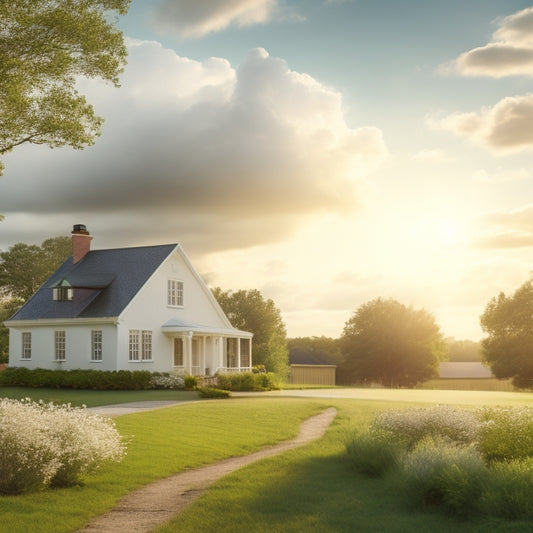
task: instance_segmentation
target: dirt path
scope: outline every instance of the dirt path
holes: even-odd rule
[[[141,532],[148,532],[161,525],[188,506],[206,490],[213,483],[228,473],[261,459],[279,454],[322,437],[336,415],[335,408],[329,408],[320,414],[310,418],[301,424],[298,436],[291,440],[274,445],[245,456],[230,458],[214,464],[180,473],[156,482],[129,494],[119,501],[116,507],[107,513],[96,518],[78,533],[115,533],[120,530],[128,533]]]

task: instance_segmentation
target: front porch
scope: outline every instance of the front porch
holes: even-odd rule
[[[172,339],[172,370],[195,376],[208,376],[223,372],[246,372],[252,370],[252,334],[231,328],[210,328],[192,324],[179,323],[175,320],[164,325],[163,330],[166,335]]]

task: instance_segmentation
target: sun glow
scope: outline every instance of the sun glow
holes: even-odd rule
[[[443,220],[438,223],[437,228],[437,234],[439,239],[442,244],[451,245],[459,244],[466,240],[466,233],[465,229],[463,225],[457,221],[451,220]]]

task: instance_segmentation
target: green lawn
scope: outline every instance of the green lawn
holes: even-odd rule
[[[101,391],[91,390],[65,389],[36,388],[20,387],[6,387],[0,386],[0,398],[6,397],[17,399],[22,399],[28,397],[35,401],[42,400],[46,402],[52,402],[60,404],[65,403],[70,403],[74,406],[80,406],[85,405],[89,407],[139,401],[166,400],[186,401],[199,399],[198,394],[193,391],[149,390],[142,390],[138,391],[132,390]]]
[[[437,511],[417,509],[404,499],[397,478],[369,479],[358,474],[350,469],[344,456],[344,439],[347,431],[354,427],[367,424],[378,410],[414,404],[370,401],[334,400],[327,403],[338,408],[338,415],[328,433],[322,440],[299,449],[251,465],[221,479],[202,497],[176,518],[157,530],[158,533],[235,533],[253,531],[257,533],[342,533],[365,532],[408,533],[416,531],[424,533],[521,532],[531,531],[532,523],[523,521],[507,521],[481,516],[468,520],[461,520],[444,515]]]
[[[329,406],[338,408],[338,416],[325,437],[319,441],[239,470],[216,483],[200,500],[160,531],[167,532],[320,532],[444,532],[465,533],[487,531],[515,532],[530,531],[531,524],[499,521],[483,517],[461,522],[436,512],[422,512],[405,502],[393,478],[379,481],[363,478],[350,470],[344,458],[344,441],[347,433],[368,423],[378,410],[425,403],[452,403],[464,405],[533,403],[533,394],[433,391],[379,390],[364,389],[349,392],[366,397],[357,399],[329,398],[294,398],[259,396],[226,400],[194,402],[161,410],[117,417],[117,428],[129,441],[128,454],[122,463],[105,466],[83,486],[20,496],[0,497],[0,533],[58,533],[75,531],[91,518],[112,507],[121,496],[152,481],[189,468],[248,453],[259,448],[294,436],[301,421]],[[98,402],[91,405],[129,401],[122,399]],[[51,391],[55,393],[78,393],[95,391]],[[138,392],[132,390],[133,400],[141,399]]]

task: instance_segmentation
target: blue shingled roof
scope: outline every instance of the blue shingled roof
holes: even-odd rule
[[[71,256],[43,285],[10,320],[27,320],[60,318],[87,318],[116,317],[120,314],[159,266],[176,248],[176,244],[91,251],[78,263],[74,264]],[[61,284],[65,279],[74,289],[74,296],[72,301],[53,301],[53,287]]]

